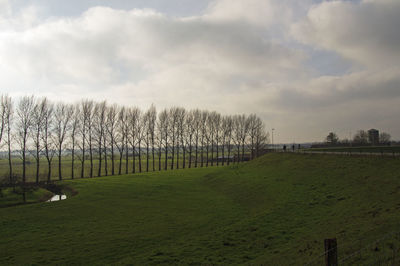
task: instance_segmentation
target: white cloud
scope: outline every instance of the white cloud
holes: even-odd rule
[[[2,16],[3,17],[6,17],[11,15],[11,6],[9,0],[0,0],[0,20]]]
[[[397,64],[399,58],[398,37],[394,33],[398,27],[398,2],[389,0],[352,2],[344,1],[323,2],[310,8],[311,0],[296,2],[288,0],[239,0],[235,1],[215,0],[203,14],[187,17],[171,17],[152,9],[119,10],[107,7],[93,7],[77,17],[40,17],[40,10],[34,6],[26,7],[14,15],[8,1],[0,0],[0,6],[8,7],[8,11],[0,16],[0,88],[14,96],[33,93],[57,100],[71,101],[88,98],[144,107],[154,103],[159,109],[175,105],[191,108],[207,108],[226,113],[256,112],[262,116],[269,127],[275,127],[279,133],[276,141],[298,141],[322,139],[327,131],[337,128],[339,133],[366,127],[386,126],[393,136],[400,136],[400,129],[395,122],[400,113],[392,104],[399,100],[400,69]],[[355,65],[348,74],[332,76],[317,76],[306,61],[314,49],[327,49],[349,59]],[[374,115],[368,114],[367,107],[375,108]]]
[[[5,33],[0,33],[0,55],[2,59],[0,68],[10,78],[2,79],[3,85],[12,85],[19,75],[25,80],[16,83],[23,87],[40,82],[44,90],[54,91],[54,87],[81,85],[83,90],[98,90],[106,93],[112,88],[133,84],[132,90],[145,97],[163,101],[155,96],[153,90],[162,90],[167,94],[175,94],[185,90],[187,95],[197,95],[199,91],[206,89],[219,90],[228,84],[230,93],[234,93],[238,83],[254,79],[268,79],[272,81],[291,76],[301,76],[298,69],[304,57],[304,53],[263,37],[254,27],[238,22],[217,22],[206,17],[176,18],[168,17],[153,10],[137,10],[125,11],[95,6],[77,18],[55,18],[43,21],[37,25],[24,30],[10,30]],[[184,102],[178,99],[177,103]]]

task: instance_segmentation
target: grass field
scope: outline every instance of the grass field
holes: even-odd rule
[[[75,196],[59,202],[31,204],[0,209],[0,265],[21,264],[83,264],[87,265],[106,264],[120,265],[133,264],[139,265],[160,264],[226,264],[302,265],[317,258],[317,265],[323,265],[323,238],[337,237],[340,258],[390,232],[400,231],[400,164],[398,158],[365,157],[353,157],[333,155],[270,154],[238,166],[191,169],[66,181],[61,182],[80,192]],[[375,247],[363,251],[359,264],[371,265],[383,254],[392,252],[389,248]],[[392,246],[397,251],[399,243],[390,239]]]
[[[363,146],[359,147],[334,147],[320,148],[302,149],[305,151],[316,151],[325,152],[323,151],[330,152],[336,152],[357,153],[397,153],[395,154],[400,153],[400,146]]]
[[[33,156],[29,156],[27,162],[26,168],[27,182],[35,182],[36,178],[36,162]],[[62,156],[62,175],[63,179],[71,179],[72,174],[72,160],[70,156]],[[0,180],[9,180],[9,161],[5,158],[0,158]],[[39,170],[39,181],[47,181],[48,163],[45,158],[41,158]],[[18,157],[12,159],[13,171],[21,180],[22,172],[22,160]],[[51,164],[51,180],[59,180],[58,163],[58,157],[54,157]],[[133,172],[133,157],[128,157],[128,168],[126,165],[125,154],[122,160],[121,172],[125,174],[127,169],[129,174]],[[81,174],[81,161],[77,158],[75,158],[74,167],[74,174],[75,178],[80,178]],[[98,176],[99,161],[97,156],[94,156],[93,165],[93,176]],[[84,177],[90,177],[90,160],[86,158],[84,166]],[[119,154],[116,154],[114,161],[114,173],[118,175],[119,169]],[[142,157],[141,162],[142,172],[146,172],[146,153]],[[159,171],[159,163],[158,156],[156,153],[154,167],[155,171]],[[110,156],[108,156],[107,165],[108,163],[108,175],[111,175],[111,169],[112,162]],[[135,173],[139,172],[139,163],[138,156],[135,157]],[[150,153],[149,158],[149,171],[153,171],[153,163],[152,156]],[[179,168],[183,168],[183,158],[182,154],[179,154]],[[103,158],[101,172],[101,176],[105,175],[105,163]],[[161,158],[161,169],[164,170],[165,160],[164,153]],[[171,157],[169,157],[167,162],[169,171],[172,163]],[[201,164],[201,155],[199,152],[198,157],[198,168]],[[206,166],[206,155],[204,152],[203,159],[203,166]],[[185,166],[187,169],[189,162],[189,157],[186,156]],[[175,170],[178,157],[175,155],[174,168]],[[192,168],[196,164],[192,158]],[[211,153],[209,153],[209,158],[211,161]],[[210,160],[207,166],[211,166]],[[216,153],[214,153],[214,158],[216,158]],[[216,161],[212,164],[216,165]]]

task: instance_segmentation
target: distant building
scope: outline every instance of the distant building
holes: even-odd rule
[[[370,143],[374,145],[379,143],[379,131],[375,129],[372,129],[368,130],[368,139]]]

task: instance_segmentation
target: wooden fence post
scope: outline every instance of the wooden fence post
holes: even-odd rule
[[[326,239],[324,240],[325,250],[325,258],[326,266],[336,266],[338,265],[337,250],[337,242],[336,238],[332,238],[334,239]]]

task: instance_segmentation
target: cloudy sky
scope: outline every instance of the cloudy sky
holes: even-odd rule
[[[90,0],[57,1],[53,0],[0,0],[0,91],[15,97],[32,94],[69,102],[87,98],[146,108],[153,103],[160,109],[174,105],[190,108],[202,108],[219,111],[223,114],[256,113],[265,121],[268,129],[275,128],[275,140],[279,142],[321,141],[331,131],[336,131],[341,138],[347,138],[359,129],[376,128],[391,134],[394,139],[400,139],[400,0],[356,0],[352,1],[282,0]]]

